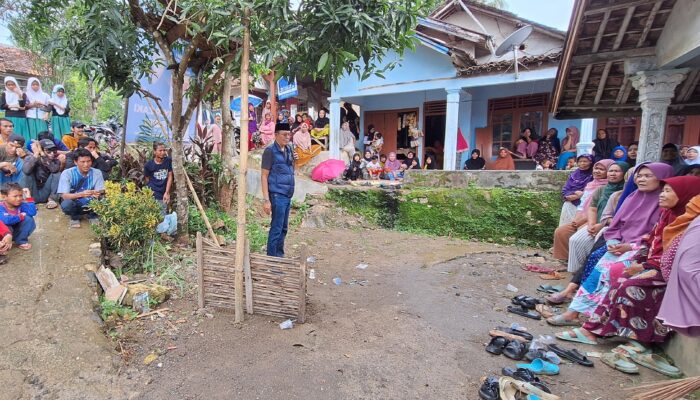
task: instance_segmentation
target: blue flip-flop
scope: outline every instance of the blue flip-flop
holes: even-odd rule
[[[559,374],[559,367],[555,364],[545,361],[539,358],[537,358],[529,364],[516,364],[516,368],[524,368],[529,370],[536,374],[541,375],[555,375]]]

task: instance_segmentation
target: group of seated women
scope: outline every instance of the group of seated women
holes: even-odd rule
[[[671,329],[700,336],[700,311],[697,307],[700,296],[700,253],[697,246],[700,241],[700,197],[700,166],[683,170],[684,175],[674,174],[674,167],[667,162],[644,162],[631,169],[628,163],[611,159],[602,159],[596,162],[593,156],[583,155],[577,158],[578,169],[571,174],[562,192],[564,201],[559,226],[555,232],[553,254],[575,275],[565,290],[547,297],[548,303],[561,304],[570,301],[567,310],[546,320],[552,326],[576,326],[556,335],[559,339],[595,345],[600,338],[617,337],[649,344],[665,341]]]
[[[515,170],[515,164],[514,159],[529,159],[536,163],[536,170],[571,170],[577,168],[576,155],[576,146],[579,141],[579,131],[575,126],[571,126],[566,129],[566,135],[560,142],[556,128],[550,128],[542,138],[538,138],[532,128],[525,128],[520,137],[515,143],[513,150],[503,147],[499,148],[498,154],[493,162],[488,163],[482,158],[478,150],[472,151],[472,156],[465,164],[464,169]],[[593,161],[597,162],[604,159],[610,159],[614,161],[624,161],[631,167],[636,166],[638,147],[638,142],[634,141],[627,146],[620,145],[615,139],[610,137],[605,129],[598,129],[596,137],[593,141]],[[662,161],[672,166],[675,174],[680,174],[685,169],[700,163],[700,146],[679,146],[668,142],[663,148]]]

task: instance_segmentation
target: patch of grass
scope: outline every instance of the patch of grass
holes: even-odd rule
[[[358,191],[331,188],[327,197],[349,211],[363,216],[369,221],[386,228],[418,233],[516,245],[525,245],[545,248],[551,246],[553,233],[557,226],[561,205],[560,194],[553,192],[538,192],[513,189],[482,189],[471,187],[465,189],[419,189],[390,192],[376,190]]]
[[[260,252],[267,242],[267,232],[262,221],[259,221],[253,205],[253,199],[249,196],[247,200],[246,230],[246,234],[250,243],[251,251]],[[219,220],[224,224],[218,223],[221,227],[214,230],[217,235],[221,235],[228,241],[236,241],[237,223],[236,219],[226,213],[217,206],[212,206],[205,211],[211,224],[215,225]],[[188,226],[190,233],[199,232],[207,236],[207,231],[206,226],[199,212],[194,206],[190,206]]]
[[[100,300],[100,315],[103,320],[107,320],[111,317],[130,320],[136,317],[138,314],[130,308],[119,304],[117,302],[106,300],[103,296]]]

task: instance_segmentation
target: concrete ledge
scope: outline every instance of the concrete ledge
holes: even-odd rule
[[[664,343],[663,347],[667,354],[673,359],[675,364],[684,372],[685,376],[700,376],[700,338],[694,338],[675,333],[672,338]]]
[[[569,175],[570,171],[443,171],[411,170],[406,173],[404,183],[406,188],[465,188],[471,185],[480,188],[505,188],[544,191],[560,191],[565,183]]]

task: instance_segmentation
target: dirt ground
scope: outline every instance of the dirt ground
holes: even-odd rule
[[[30,240],[34,247],[28,251],[12,249],[8,263],[0,267],[0,339],[0,399],[127,399],[132,389],[120,383],[125,379],[117,373],[122,365],[121,358],[113,351],[112,344],[105,336],[99,324],[100,319],[93,309],[93,290],[90,285],[85,264],[94,265],[98,260],[87,252],[93,236],[86,222],[81,229],[69,231],[67,219],[57,210],[46,210],[42,205],[37,218],[37,229]]]
[[[51,216],[41,223],[34,249],[25,254],[14,252],[11,263],[0,268],[3,288],[1,313],[3,324],[0,333],[5,339],[0,357],[0,384],[11,391],[0,393],[1,398],[81,399],[85,398],[122,399],[478,399],[479,379],[516,363],[503,356],[492,356],[484,351],[489,329],[516,321],[537,335],[557,332],[543,323],[504,312],[513,294],[505,289],[508,282],[519,288],[519,293],[536,295],[535,288],[544,281],[520,268],[522,264],[541,262],[540,251],[357,227],[300,228],[290,233],[287,252],[294,253],[307,244],[315,258],[316,279],[308,282],[307,322],[285,331],[278,327],[280,320],[263,316],[248,316],[243,326],[235,326],[232,315],[211,310],[197,310],[194,290],[161,306],[170,308],[163,319],[157,316],[131,321],[120,339],[121,346],[105,338],[95,320],[83,264],[93,260],[86,252],[90,239],[86,229],[70,234],[70,243],[78,243],[74,252],[59,252],[69,238],[64,219]],[[594,369],[564,363],[560,375],[544,379],[562,399],[626,399],[623,387],[663,378],[643,368],[637,377],[614,371],[596,360]],[[145,366],[143,359],[152,352],[159,358]],[[604,349],[578,344],[579,351]],[[337,276],[344,281],[339,287],[330,281]],[[370,265],[364,270],[355,268],[361,261]],[[50,238],[48,230],[61,233]],[[116,348],[123,354],[120,362]]]

